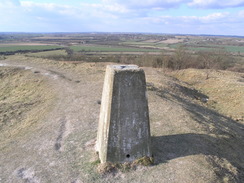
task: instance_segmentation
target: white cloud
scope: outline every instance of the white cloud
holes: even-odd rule
[[[18,0],[0,0],[0,6],[19,6],[20,4]]]
[[[35,13],[42,13],[44,17],[46,12],[52,13],[57,15],[57,14],[75,17],[76,18],[88,18],[95,17],[99,18],[110,17],[108,16],[114,17],[114,12],[119,13],[124,13],[127,11],[118,5],[106,5],[98,4],[80,3],[79,6],[64,5],[60,5],[52,3],[34,3],[30,1],[22,1],[21,4],[23,8],[29,11],[31,11]],[[52,17],[53,16],[49,17],[52,18]]]
[[[224,20],[228,19],[230,15],[229,13],[214,13],[204,16],[199,16],[201,17],[195,16],[167,16],[149,17],[148,20],[152,21],[150,22],[159,23],[176,24],[184,24],[199,25],[203,23],[206,24],[219,23],[223,21]]]
[[[99,4],[80,3],[75,6],[62,4],[48,3],[35,3],[31,1],[22,1],[18,6],[8,2],[0,0],[0,16],[4,18],[0,22],[0,31],[38,31],[38,32],[42,31],[46,32],[55,31],[82,31],[101,31],[107,27],[114,24],[115,26],[119,27],[116,22],[120,22],[116,20],[124,14],[130,14],[127,9],[122,6],[114,4],[113,5]]]
[[[225,18],[228,18],[229,14],[230,13],[225,12],[223,13],[215,13],[207,15],[208,16],[199,17],[199,21],[200,20],[203,22],[209,23],[218,21],[219,22],[227,19]]]
[[[184,4],[185,4],[192,7],[207,8],[216,8],[216,9],[220,8],[239,7],[243,7],[244,5],[244,0],[196,0],[102,0],[102,2],[109,4],[119,4],[131,9],[165,9],[178,7]]]
[[[13,20],[17,17],[21,18],[22,16],[22,10],[20,9],[20,5],[19,1],[15,0],[0,0],[0,15],[1,19],[0,24],[0,32],[1,30],[1,24],[12,24]]]
[[[153,8],[160,9],[164,9],[168,8],[177,7],[181,4],[190,1],[188,0],[103,0],[103,2],[112,4],[113,3],[117,3],[125,6],[126,7],[133,9],[138,8],[144,8],[149,9]]]
[[[240,17],[244,18],[244,10],[238,12],[238,17]]]
[[[148,22],[150,22],[150,26],[153,28],[154,32],[174,33],[189,34],[209,34],[228,35],[226,34],[233,35],[243,35],[243,34],[241,30],[243,26],[243,22],[241,26],[241,24],[242,18],[236,18],[236,14],[224,13],[213,13],[208,15],[199,17],[197,16],[159,16],[143,18],[143,21]]]
[[[86,7],[90,9],[91,8],[98,10],[100,9],[100,10],[112,12],[123,13],[128,13],[129,10],[124,6],[120,4],[116,3],[110,4],[100,4],[96,3],[98,4],[94,3],[90,4],[91,3],[83,3],[79,4],[83,7]]]
[[[220,0],[222,1],[218,0],[192,0],[194,1],[187,3],[191,6],[202,8],[220,8],[237,7],[243,7],[244,5],[244,0]]]
[[[30,0],[21,1],[13,0],[0,0],[0,16],[3,17],[0,22],[0,31],[25,31],[30,32],[34,31],[39,32],[57,32],[72,31],[81,32],[92,31],[131,32],[151,32],[174,33],[182,33],[231,34],[242,34],[243,25],[244,11],[233,13],[223,12],[223,10],[218,10],[214,13],[212,13],[202,16],[181,16],[174,12],[174,15],[170,14],[170,11],[164,11],[163,7],[168,8],[176,6],[182,3],[187,3],[192,2],[191,6],[196,6],[196,3],[204,5],[206,7],[218,1],[212,0],[207,0],[203,1],[199,0],[168,0],[164,1],[160,0],[123,0],[101,0],[100,3],[79,3],[74,5],[61,3],[36,3]],[[231,4],[238,1],[230,1]],[[224,4],[228,1],[223,0]],[[173,11],[177,12],[177,8]]]

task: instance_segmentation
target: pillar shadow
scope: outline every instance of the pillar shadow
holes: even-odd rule
[[[165,100],[169,100],[182,106],[196,122],[202,125],[207,134],[197,134],[191,133],[171,135],[152,137],[152,148],[156,164],[164,163],[170,160],[181,157],[200,154],[216,156],[220,158],[224,158],[237,168],[239,172],[238,182],[244,182],[244,125],[238,123],[232,119],[193,101],[196,99],[199,100],[208,98],[207,96],[196,90],[182,86],[174,82],[174,87],[176,87],[178,93],[176,94],[166,89],[155,88],[154,86],[150,86],[150,90],[155,91],[157,95]]]
[[[189,114],[195,121],[199,123],[205,127],[205,130],[209,129],[209,125],[210,126],[216,127],[210,132],[213,133],[220,135],[228,135],[239,138],[243,140],[244,140],[244,125],[240,123],[238,123],[234,120],[228,117],[221,114],[216,111],[194,102],[195,99],[202,101],[204,101],[209,97],[194,89],[188,88],[184,86],[182,86],[176,83],[174,83],[173,88],[174,88],[179,92],[176,94],[169,90],[162,88],[157,88],[153,86],[153,84],[149,84],[151,85],[149,90],[155,91],[158,96],[165,100],[168,100],[182,106],[185,110],[189,112]]]
[[[170,160],[191,155],[196,155],[200,154],[217,156],[221,158],[225,158],[232,163],[241,168],[239,164],[243,164],[243,153],[240,149],[241,142],[237,143],[234,139],[228,138],[218,138],[207,135],[201,134],[186,133],[188,134],[182,134],[162,136],[152,137],[152,149],[155,159],[155,164],[164,163]],[[243,168],[244,171],[244,167]]]
[[[208,135],[187,133],[189,134],[182,134],[162,136],[152,137],[152,151],[154,156],[155,164],[165,163],[169,161],[177,158],[184,157],[192,155],[208,155],[215,156],[219,158],[223,158],[229,161],[232,165],[236,167],[238,171],[238,175],[236,177],[236,182],[244,182],[244,163],[243,146],[243,142],[236,142],[236,139],[228,138],[216,138]],[[226,170],[223,170],[223,175]]]

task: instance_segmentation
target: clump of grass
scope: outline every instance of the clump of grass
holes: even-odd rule
[[[1,55],[0,56],[0,60],[5,60],[7,58],[5,56]]]
[[[118,164],[115,164],[110,162],[106,162],[106,163],[99,164],[97,168],[97,171],[101,174],[113,173],[118,171]]]
[[[115,173],[120,171],[123,172],[127,172],[133,170],[137,170],[135,169],[139,166],[150,166],[154,164],[154,158],[145,156],[146,157],[143,157],[133,161],[134,162],[117,163],[108,162],[100,164],[98,164],[97,169],[98,173],[103,174]]]
[[[145,156],[146,157],[143,157],[134,161],[133,164],[137,165],[150,166],[154,164],[154,158],[153,157],[149,157]]]
[[[90,164],[94,165],[92,166],[96,166],[100,164],[101,163],[99,159],[98,159]]]

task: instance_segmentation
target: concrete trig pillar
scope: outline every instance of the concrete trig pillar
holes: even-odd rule
[[[152,156],[151,149],[151,141],[149,119],[148,103],[146,93],[146,84],[144,71],[135,65],[109,65],[106,69],[105,79],[103,89],[99,123],[96,149],[99,154],[99,156],[101,163],[108,162],[129,162],[145,156],[150,157]]]

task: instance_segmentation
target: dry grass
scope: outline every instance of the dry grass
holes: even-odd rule
[[[42,77],[37,77],[30,71],[25,70],[20,68],[0,67],[0,83],[1,81],[0,90],[0,134],[1,144],[0,148],[4,148],[8,143],[8,142],[25,134],[28,133],[29,129],[37,123],[44,115],[47,112],[49,103],[53,97],[52,93],[46,91],[47,85]]]
[[[26,46],[32,46],[47,45],[52,45],[54,44],[49,44],[41,43],[35,42],[37,43],[32,42],[28,43],[29,42],[17,42],[15,43],[4,43],[0,44],[0,47],[10,46],[14,46],[18,45],[23,46],[21,45]]]
[[[116,163],[107,162],[105,163],[99,164],[99,161],[94,161],[97,162],[95,165],[98,164],[97,169],[97,170],[99,173],[104,175],[105,174],[113,173],[114,174],[119,172],[117,171],[125,172],[132,171],[138,169],[138,167],[144,166],[144,167],[148,166],[152,166],[154,163],[154,159],[151,157],[143,157],[138,159],[133,161],[134,162]]]
[[[202,92],[206,94],[209,98],[208,106],[220,112],[220,113],[230,117],[235,120],[243,124],[244,124],[244,110],[243,112],[244,106],[244,74],[227,71],[205,70],[187,69],[189,70],[185,70],[174,72],[173,75],[178,79],[188,83]]]
[[[179,43],[183,42],[183,39],[168,39],[164,41],[160,41],[160,43],[172,44]]]
[[[63,50],[53,50],[55,51],[51,50],[53,51],[47,51],[35,53],[30,53],[26,54],[27,56],[36,57],[42,57],[46,58],[44,57],[59,56],[65,56],[68,54]]]

